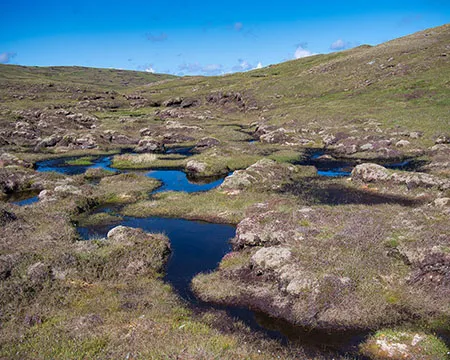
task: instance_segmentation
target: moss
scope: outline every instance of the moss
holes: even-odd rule
[[[250,251],[242,252],[244,251],[240,252],[231,252],[225,255],[222,259],[219,265],[219,269],[221,270],[225,270],[230,271],[240,269],[243,267],[248,265],[252,254]]]
[[[204,301],[219,303],[229,302],[241,295],[242,295],[239,289],[234,282],[221,276],[221,274],[217,272],[213,272],[208,274],[197,274],[192,280],[191,286],[193,291]],[[220,287],[216,285],[220,283]]]
[[[227,174],[232,171],[246,168],[262,158],[261,155],[240,152],[239,150],[235,151],[232,149],[211,149],[201,154],[190,157],[186,160],[185,165],[190,161],[196,161],[205,164],[205,169],[200,172],[191,172],[191,175],[197,177],[208,177]],[[187,168],[188,172],[189,168]]]
[[[122,219],[122,217],[102,212],[103,213],[98,213],[90,215],[89,214],[83,215],[82,216],[78,218],[78,226],[84,227],[93,226],[97,226],[110,224],[119,223]]]
[[[304,153],[293,150],[280,150],[275,152],[267,157],[278,162],[294,163],[299,161],[303,158],[303,154]]]
[[[169,168],[182,168],[185,162],[186,157],[181,155],[175,154],[127,154],[125,155],[118,155],[114,157],[112,162],[112,166],[119,169],[146,169]]]
[[[91,156],[85,156],[75,159],[66,161],[67,166],[68,165],[77,166],[88,166],[92,165],[94,160],[95,160],[95,157]]]
[[[129,203],[148,198],[149,194],[154,190],[159,187],[161,183],[157,180],[141,175],[129,173],[102,178],[96,191],[102,203]]]
[[[448,358],[449,349],[444,342],[435,336],[419,332],[415,332],[391,329],[383,329],[378,331],[367,340],[360,347],[362,354],[374,360],[393,359],[402,359],[406,358],[428,360],[440,360]]]
[[[101,168],[88,168],[84,175],[85,179],[90,180],[94,180],[109,176],[117,175],[117,172],[103,169]]]
[[[209,221],[231,223],[237,223],[242,219],[247,209],[254,204],[260,202],[270,199],[273,195],[262,193],[244,192],[238,195],[229,195],[216,189],[207,192],[199,193],[168,192],[160,193],[153,195],[153,200],[142,201],[127,206],[121,211],[124,215],[141,217],[146,216],[182,217],[189,219],[195,219]]]

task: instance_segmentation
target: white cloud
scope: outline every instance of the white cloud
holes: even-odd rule
[[[244,59],[240,59],[238,60],[239,62],[239,67],[240,67],[242,71],[246,71],[252,69],[253,67],[252,65],[245,60]]]
[[[197,63],[185,63],[178,66],[179,71],[180,69],[179,75],[196,75],[200,74],[207,75],[219,75],[223,73],[224,69],[223,65],[219,64],[210,64],[202,66],[201,64]]]
[[[243,72],[256,69],[259,69],[263,67],[262,63],[260,62],[255,66],[244,59],[238,59],[238,62],[239,64],[232,67],[232,72]]]
[[[5,52],[0,54],[0,63],[5,64],[9,63],[17,54],[13,52]]]
[[[137,66],[137,68],[138,70],[143,71],[150,73],[155,73],[154,67],[153,63],[148,63]]]
[[[317,55],[317,54],[310,51],[306,49],[301,45],[298,45],[294,54],[294,58],[297,59],[306,57],[310,56]]]
[[[330,49],[333,50],[341,50],[346,49],[351,47],[351,43],[343,40],[342,39],[338,39],[330,45]]]

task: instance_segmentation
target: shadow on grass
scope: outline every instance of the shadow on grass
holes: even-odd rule
[[[376,193],[369,190],[365,190],[353,188],[326,178],[305,178],[304,181],[298,183],[286,185],[278,191],[284,193],[288,193],[298,198],[307,204],[312,205],[316,204],[329,205],[338,205],[361,204],[369,205],[388,204],[395,204],[407,207],[413,207],[421,204],[426,200],[420,199],[413,199],[399,195],[389,195]]]

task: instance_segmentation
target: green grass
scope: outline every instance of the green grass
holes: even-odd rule
[[[191,194],[182,192],[166,192],[153,195],[154,200],[150,200],[139,202],[127,206],[122,210],[123,215],[140,217],[151,216],[180,217],[184,218],[226,223],[238,223],[243,217],[247,208],[256,203],[269,199],[274,196],[266,193],[250,192],[244,192],[238,195],[228,195],[218,190],[212,190],[204,193]]]
[[[395,359],[406,358],[428,360],[442,360],[448,358],[449,349],[444,342],[435,336],[418,332],[389,329],[383,329],[378,331],[367,340],[361,347],[361,352],[372,359],[377,360],[385,359],[387,355],[386,352],[375,342],[382,341],[391,344],[399,344],[406,347],[406,357],[400,353],[395,356]],[[420,339],[415,346],[413,343],[415,338]]]
[[[118,155],[114,156],[112,163],[112,167],[119,169],[146,169],[169,168],[181,168],[184,166],[186,157],[181,155],[173,154],[125,154],[123,155]]]
[[[80,166],[88,166],[92,165],[94,160],[95,160],[95,157],[91,156],[84,156],[86,157],[82,157],[72,160],[65,161],[67,165]]]

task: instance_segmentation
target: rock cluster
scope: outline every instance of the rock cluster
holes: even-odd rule
[[[374,182],[387,182],[398,185],[405,185],[409,188],[422,187],[426,188],[435,187],[442,190],[446,190],[450,189],[450,180],[440,178],[436,176],[424,173],[410,172],[397,172],[391,171],[379,165],[370,163],[365,163],[356,166],[353,170],[351,177],[353,181]]]

